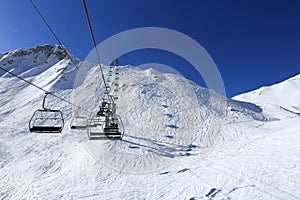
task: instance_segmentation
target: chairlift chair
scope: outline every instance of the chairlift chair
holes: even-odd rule
[[[71,129],[80,130],[86,129],[87,128],[88,120],[86,117],[78,115],[78,110],[77,113],[75,117],[73,117],[73,119],[71,121]]]
[[[110,124],[106,127],[104,129],[104,133],[108,139],[122,139],[122,135],[120,131],[119,130],[118,124],[116,123],[112,123]]]
[[[106,134],[105,136],[103,129],[104,131],[105,121],[105,116],[97,116],[96,114],[96,116],[90,119],[88,125],[88,136],[90,140],[103,140],[107,139]]]
[[[90,140],[105,140],[122,139],[122,136],[121,131],[119,131],[118,121],[117,121],[110,119],[111,111],[108,109],[102,110],[102,112],[101,113],[101,108],[105,108],[100,106],[100,110],[97,114],[97,115],[90,119],[88,126],[88,136]]]
[[[116,117],[118,118],[114,119],[110,125],[104,129],[105,134],[106,134],[109,139],[115,139],[122,140],[122,138],[124,134],[124,126],[120,116],[117,115]]]
[[[62,112],[60,110],[56,110],[50,109],[45,108],[45,100],[47,96],[50,93],[46,93],[44,97],[42,105],[42,109],[39,109],[35,111],[31,118],[29,122],[29,128],[30,132],[41,133],[60,133],[62,130],[64,126],[64,120]]]
[[[100,108],[96,115],[89,120],[88,125],[88,136],[90,140],[96,140],[107,139],[103,131],[105,126],[106,120],[106,115],[108,111],[109,105],[107,101],[105,100],[103,100],[101,104]]]

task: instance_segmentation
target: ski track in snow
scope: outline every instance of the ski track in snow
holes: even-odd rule
[[[62,108],[67,123],[61,134],[37,134],[29,133],[27,125],[33,111],[40,107],[43,94],[15,78],[0,73],[0,121],[0,199],[192,199],[299,199],[299,170],[300,148],[299,144],[300,120],[298,114],[291,114],[281,110],[274,106],[268,108],[268,114],[276,112],[276,120],[267,121],[261,113],[242,106],[239,102],[230,101],[208,90],[196,86],[176,75],[163,74],[151,69],[144,70],[122,67],[120,71],[118,111],[124,122],[125,130],[123,141],[88,141],[86,131],[72,131],[69,126],[72,115],[77,110],[51,97],[47,102],[48,107]],[[99,89],[99,68],[89,63],[83,63],[81,67],[88,67],[84,81],[77,77],[78,84],[73,91],[70,80],[74,80],[76,72],[66,59],[59,61],[56,57],[38,56],[33,55],[25,61],[16,61],[18,67],[8,64],[4,65],[28,79],[89,110],[95,112],[104,90]],[[0,63],[5,63],[10,59],[7,54],[1,58]],[[228,111],[227,105],[234,108]],[[106,66],[103,71],[109,72]],[[38,68],[30,68],[29,64]]]

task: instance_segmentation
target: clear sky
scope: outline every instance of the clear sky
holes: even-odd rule
[[[86,0],[95,34],[96,39],[98,43],[117,33],[130,29],[148,26],[169,28],[183,33],[194,39],[204,47],[213,59],[221,73],[228,97],[255,89],[264,85],[269,85],[283,80],[300,73],[300,0],[294,0],[198,0],[153,0],[149,1],[135,0]],[[33,47],[39,44],[53,44],[57,43],[31,5],[28,0],[2,0],[0,8],[1,27],[0,32],[0,52],[2,53],[23,47]],[[65,46],[74,54],[83,60],[92,48],[92,44],[82,6],[81,0],[33,0]],[[174,67],[186,77],[202,85],[204,84],[201,78],[193,72],[186,61],[173,54],[158,50],[139,50],[125,55],[120,58],[120,64],[126,64],[139,65],[145,63],[160,63]]]

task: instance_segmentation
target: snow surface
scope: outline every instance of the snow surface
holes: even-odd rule
[[[248,101],[259,105],[263,105],[268,104],[279,106],[283,108],[291,111],[296,113],[300,113],[300,90],[299,92],[300,84],[300,74],[296,76],[288,79],[280,83],[272,85],[273,86],[262,87],[254,91],[239,95],[234,97],[233,99],[244,101]]]
[[[296,109],[299,105],[296,100],[296,96],[299,77],[283,82],[279,89],[274,85],[267,91],[268,95],[259,98],[257,93],[242,95],[233,99],[228,99],[209,90],[201,87],[177,75],[160,73],[152,69],[143,70],[125,66],[120,69],[118,99],[118,113],[121,117],[125,128],[125,134],[122,141],[89,141],[86,131],[71,130],[69,126],[70,121],[77,111],[74,107],[53,97],[47,98],[47,107],[57,108],[63,111],[66,122],[65,128],[61,134],[39,134],[29,133],[28,122],[35,109],[40,108],[44,94],[39,90],[4,72],[0,72],[0,199],[192,199],[300,199],[300,177],[299,173],[300,157],[300,119]],[[80,74],[65,56],[63,50],[56,46],[45,45],[38,48],[17,50],[4,55],[0,60],[1,66],[75,104],[83,107],[80,113],[90,117],[95,113],[104,94],[99,67],[93,63],[81,62]],[[295,94],[295,99],[283,97],[282,92],[286,95]],[[104,73],[108,74],[108,67],[104,65]],[[276,101],[271,97],[282,94]]]

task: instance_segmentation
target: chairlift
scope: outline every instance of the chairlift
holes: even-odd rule
[[[105,116],[99,116],[97,115],[95,116],[89,120],[88,127],[88,136],[90,140],[103,140],[107,139],[106,134],[105,136],[103,129],[104,131],[105,121]]]
[[[59,110],[54,110],[46,108],[45,107],[45,100],[47,96],[50,93],[46,93],[43,99],[42,108],[35,111],[31,118],[29,122],[29,128],[30,132],[41,133],[60,133],[62,130],[64,126],[64,120],[62,112]]]
[[[120,117],[121,116],[116,116],[117,118],[111,121],[113,122],[109,125],[109,126],[104,129],[105,134],[106,134],[109,139],[117,139],[122,140],[122,138],[124,134],[124,126],[122,121]]]
[[[71,129],[80,130],[86,129],[87,128],[88,120],[86,117],[82,116],[81,117],[78,113],[78,109],[75,117],[73,117],[73,119],[71,121]]]
[[[104,128],[104,133],[108,139],[122,139],[122,136],[117,123],[110,123],[109,125]]]
[[[102,104],[102,106],[100,106],[100,110],[101,111],[97,112],[97,115],[90,119],[89,123],[88,124],[88,136],[90,140],[105,140],[122,139],[122,135],[120,130],[119,132],[118,120],[115,120],[110,117],[112,113],[109,107],[103,107],[107,105],[108,104]]]
[[[112,62],[114,66],[118,66],[119,62],[118,64],[118,58],[114,58],[113,57]]]

